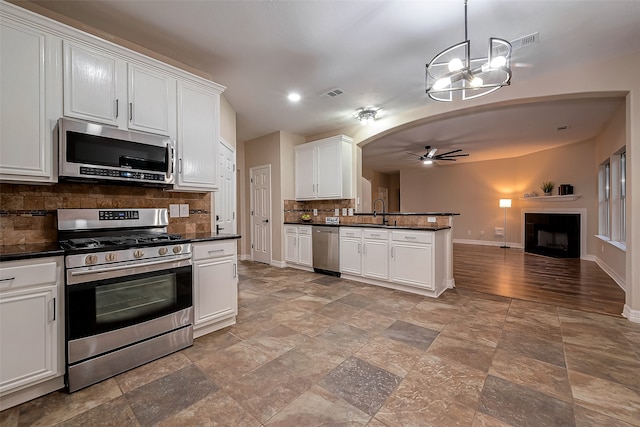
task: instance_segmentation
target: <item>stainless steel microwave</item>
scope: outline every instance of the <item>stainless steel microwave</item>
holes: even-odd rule
[[[58,120],[56,135],[58,139],[59,155],[59,179],[64,180],[93,181],[116,181],[153,186],[167,187],[174,184],[175,150],[173,141],[166,137],[138,132],[122,130],[108,126],[82,121],[63,118]]]

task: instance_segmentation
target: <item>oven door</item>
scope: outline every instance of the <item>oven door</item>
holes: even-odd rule
[[[66,285],[67,295],[67,321],[68,363],[72,364],[170,331],[193,326],[192,268],[190,259],[153,265],[154,268],[134,267],[121,269],[105,268],[102,273],[96,270],[90,274],[82,274],[84,283]],[[67,283],[69,283],[73,270],[68,270],[67,275]],[[95,280],[85,281],[91,277]]]

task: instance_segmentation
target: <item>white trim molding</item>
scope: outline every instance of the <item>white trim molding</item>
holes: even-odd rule
[[[598,266],[617,283],[619,287],[626,292],[627,291],[626,286],[626,279],[617,274],[615,271],[602,260],[596,257],[595,261]]]
[[[464,239],[453,239],[452,242],[454,243],[474,245],[485,246],[490,246],[499,247],[504,245],[503,241],[480,240]],[[523,249],[523,244],[516,242],[507,242],[508,248],[519,249]]]
[[[640,310],[634,310],[629,307],[629,305],[625,304],[622,315],[630,321],[636,323],[640,323]]]

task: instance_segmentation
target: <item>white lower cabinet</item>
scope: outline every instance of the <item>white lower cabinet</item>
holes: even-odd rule
[[[312,257],[312,226],[308,225],[285,225],[285,261],[288,263],[293,263],[308,267],[312,267],[313,260]]]
[[[451,229],[433,231],[427,230],[414,230],[391,228],[374,228],[341,226],[340,231],[340,271],[343,276],[350,279],[433,297],[437,297],[448,288],[452,288],[454,283],[449,252],[450,248]]]
[[[388,233],[386,230],[370,229],[365,229],[363,239],[363,276],[376,279],[387,280],[389,276],[389,252]]]
[[[194,311],[194,337],[198,337],[230,325],[235,324],[237,312],[238,286],[236,240],[226,240],[218,242],[211,242],[193,243]]]
[[[431,244],[422,245],[407,243],[399,243],[393,242],[391,249],[390,272],[391,274],[390,279],[394,282],[431,289],[434,287],[433,268],[433,250]]]
[[[363,230],[359,228],[347,227],[340,227],[340,272],[342,273],[360,275],[362,274],[362,234]]]
[[[64,363],[64,320],[62,278],[62,256],[5,262],[0,265],[0,410],[10,407],[63,387]]]

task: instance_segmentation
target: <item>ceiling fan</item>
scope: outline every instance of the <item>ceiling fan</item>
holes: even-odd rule
[[[435,161],[456,161],[458,157],[466,157],[470,155],[467,153],[460,153],[464,149],[457,149],[439,154],[435,154],[438,150],[437,148],[433,148],[430,146],[425,146],[426,153],[422,155],[406,152],[408,154],[418,157],[420,161],[426,164],[431,164]]]

